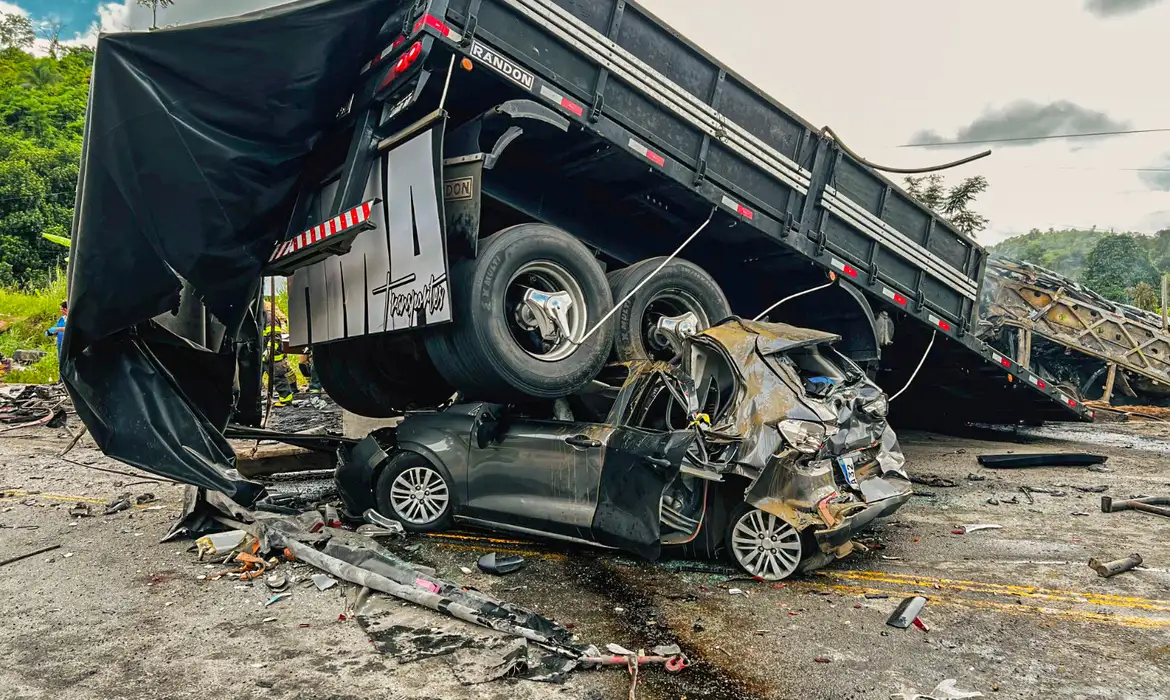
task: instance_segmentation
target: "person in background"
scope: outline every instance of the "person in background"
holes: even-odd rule
[[[283,342],[283,323],[279,309],[275,309],[271,301],[266,301],[264,306],[263,335],[264,344],[262,365],[266,380],[274,381],[273,387],[276,397],[273,406],[286,406],[292,402],[294,391],[288,377],[290,369],[286,361],[286,355]],[[270,356],[273,366],[274,377],[268,377]]]
[[[63,338],[67,317],[68,305],[67,301],[62,301],[60,305],[60,316],[55,325],[46,331],[46,335],[55,335],[58,355],[59,358],[62,348]]]

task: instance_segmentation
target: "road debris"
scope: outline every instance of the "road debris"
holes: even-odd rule
[[[1144,497],[1125,500],[1115,500],[1108,496],[1101,496],[1101,512],[1110,513],[1126,510],[1135,510],[1163,516],[1170,517],[1170,501],[1170,497]]]
[[[496,575],[505,575],[519,570],[525,563],[524,557],[517,555],[500,555],[493,552],[482,556],[477,562],[478,569],[486,573]]]
[[[1098,485],[1094,486],[1072,486],[1072,488],[1078,491],[1086,493],[1102,493],[1110,488],[1106,485]]]
[[[969,534],[983,530],[1003,529],[1003,525],[993,524],[971,524],[967,525],[962,525],[958,530],[954,531],[957,534]]]
[[[44,547],[28,553],[8,558],[0,561],[0,567],[48,552],[59,548],[63,545],[57,544]]]
[[[1133,569],[1141,565],[1143,560],[1139,553],[1134,553],[1125,558],[1107,562],[1102,562],[1095,558],[1091,558],[1088,563],[1088,566],[1096,571],[1101,578],[1109,578],[1113,576]]]
[[[967,480],[977,482],[985,481],[987,477],[983,475],[972,473],[967,474]]]
[[[156,500],[156,496],[151,493],[147,492],[137,496],[135,500],[136,504],[141,505],[147,504],[152,502]]]
[[[906,629],[913,624],[926,604],[927,598],[920,596],[913,596],[904,599],[893,612],[887,620],[887,625],[900,629]]]
[[[75,518],[91,517],[92,513],[90,505],[84,502],[77,502],[70,508],[69,513],[70,517]]]
[[[1034,505],[1035,501],[1032,495],[1032,491],[1029,487],[1025,486],[1021,486],[1019,489],[1023,494],[1027,500],[1029,505]]]
[[[917,693],[896,693],[891,696],[891,700],[966,700],[972,698],[985,697],[983,693],[976,691],[967,691],[959,690],[956,686],[956,679],[948,679],[939,683],[930,693],[925,695]]]
[[[1090,515],[1088,512],[1080,511],[1076,511],[1069,514],[1072,516],[1077,517],[1087,517]]]
[[[248,534],[241,530],[232,530],[225,532],[220,532],[198,538],[195,543],[201,560],[208,556],[224,553],[229,553],[241,545]]]
[[[127,492],[118,496],[111,500],[105,505],[103,515],[109,515],[117,513],[121,511],[130,509],[132,506],[130,499],[131,494]]]
[[[314,574],[310,577],[312,582],[319,591],[325,591],[337,585],[338,581],[329,575],[317,573],[319,574]]]
[[[989,505],[996,506],[1000,505],[1000,501],[997,499],[993,497],[987,499],[986,503]]]
[[[982,455],[977,458],[979,464],[987,468],[998,469],[1033,468],[1048,467],[1075,467],[1099,465],[1107,461],[1108,456],[1085,453],[1040,453],[1036,454],[1012,454]]]
[[[934,474],[916,474],[912,473],[909,477],[911,483],[940,488],[951,488],[959,486],[957,481]]]
[[[293,594],[290,592],[286,592],[282,593],[279,593],[271,597],[264,605],[264,607],[268,607],[283,599],[291,596]]]
[[[284,574],[278,573],[274,573],[266,577],[265,583],[268,588],[272,590],[279,591],[287,586],[288,580]]]

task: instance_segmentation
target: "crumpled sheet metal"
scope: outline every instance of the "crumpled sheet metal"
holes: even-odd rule
[[[904,477],[905,458],[895,433],[883,419],[875,418],[861,410],[860,406],[883,395],[881,389],[871,382],[834,394],[835,408],[812,399],[800,400],[804,386],[795,369],[765,356],[838,340],[834,334],[780,324],[767,324],[734,319],[691,338],[684,371],[701,383],[713,360],[711,353],[719,353],[734,371],[738,390],[730,408],[707,433],[709,440],[737,443],[728,471],[752,479],[744,500],[799,527],[831,527],[840,519],[865,506],[863,499],[825,504],[824,509],[835,522],[826,522],[817,504],[838,492],[833,459],[812,460],[786,447],[776,425],[787,419],[818,421],[845,426],[831,437],[828,444],[832,454],[843,454],[879,444],[876,460],[883,475],[894,474]]]

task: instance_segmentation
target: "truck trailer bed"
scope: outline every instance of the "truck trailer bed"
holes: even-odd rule
[[[885,309],[897,320],[898,340],[882,352],[883,384],[893,390],[911,375],[931,337],[925,328],[938,334],[927,366],[945,361],[950,367],[924,368],[920,377],[936,382],[931,388],[966,398],[962,410],[981,420],[1086,420],[1092,415],[1085,407],[976,338],[975,328],[987,257],[987,251],[883,177],[851,156],[830,138],[678,34],[637,4],[623,0],[432,0],[429,12],[442,15],[425,28],[456,44],[455,49],[519,93],[549,105],[593,135],[603,148],[582,149],[563,165],[575,172],[612,166],[613,157],[641,162],[641,187],[668,222],[674,216],[679,240],[688,233],[683,224],[708,205],[728,213],[736,229],[716,228],[693,247],[702,255],[693,258],[713,271],[725,287],[737,313],[752,315],[776,301],[754,284],[734,280],[807,276],[810,262],[863,291],[876,312]],[[541,197],[542,216],[556,224],[558,212]],[[815,312],[806,312],[795,322],[817,327]],[[912,402],[922,386],[902,400]]]

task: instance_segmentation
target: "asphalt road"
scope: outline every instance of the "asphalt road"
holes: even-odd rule
[[[886,698],[896,692],[928,692],[944,679],[995,698],[1169,698],[1170,679],[1170,522],[1145,513],[1100,513],[1100,493],[1076,490],[1104,486],[1113,498],[1170,493],[1170,444],[1159,429],[1103,426],[1074,436],[1105,443],[1109,473],[1073,469],[987,470],[974,463],[977,453],[1083,450],[1087,446],[1035,438],[1023,444],[921,434],[903,434],[909,472],[950,478],[957,486],[918,486],[925,493],[874,531],[869,552],[859,552],[813,576],[779,585],[731,579],[722,573],[685,571],[685,562],[644,563],[602,553],[479,533],[413,538],[407,555],[441,574],[569,624],[582,641],[636,648],[677,642],[694,664],[679,674],[643,669],[637,688],[638,698]],[[53,543],[62,548],[0,568],[0,698],[500,698],[627,698],[629,679],[624,670],[579,671],[563,686],[513,680],[461,687],[442,658],[401,664],[377,651],[347,611],[355,591],[344,585],[324,592],[294,584],[292,596],[264,608],[272,593],[263,586],[202,579],[222,568],[199,561],[188,542],[157,543],[177,516],[181,487],[85,469],[56,458],[69,439],[63,431],[41,428],[0,435],[0,560]],[[507,578],[460,573],[485,551],[522,552],[529,565]],[[917,594],[930,598],[921,618],[930,630],[889,628],[884,621],[902,597]],[[1113,559],[1135,551],[1146,559],[1144,568],[1104,580],[1085,565],[1090,557]],[[157,500],[110,516],[100,515],[104,502],[125,491],[154,494]],[[68,457],[93,466],[126,470],[84,442]],[[70,518],[68,510],[79,501],[93,506],[93,517]],[[953,535],[968,524],[997,524],[1003,528]],[[311,569],[294,567],[286,573],[302,579]],[[1034,488],[1030,505],[1019,487]]]

